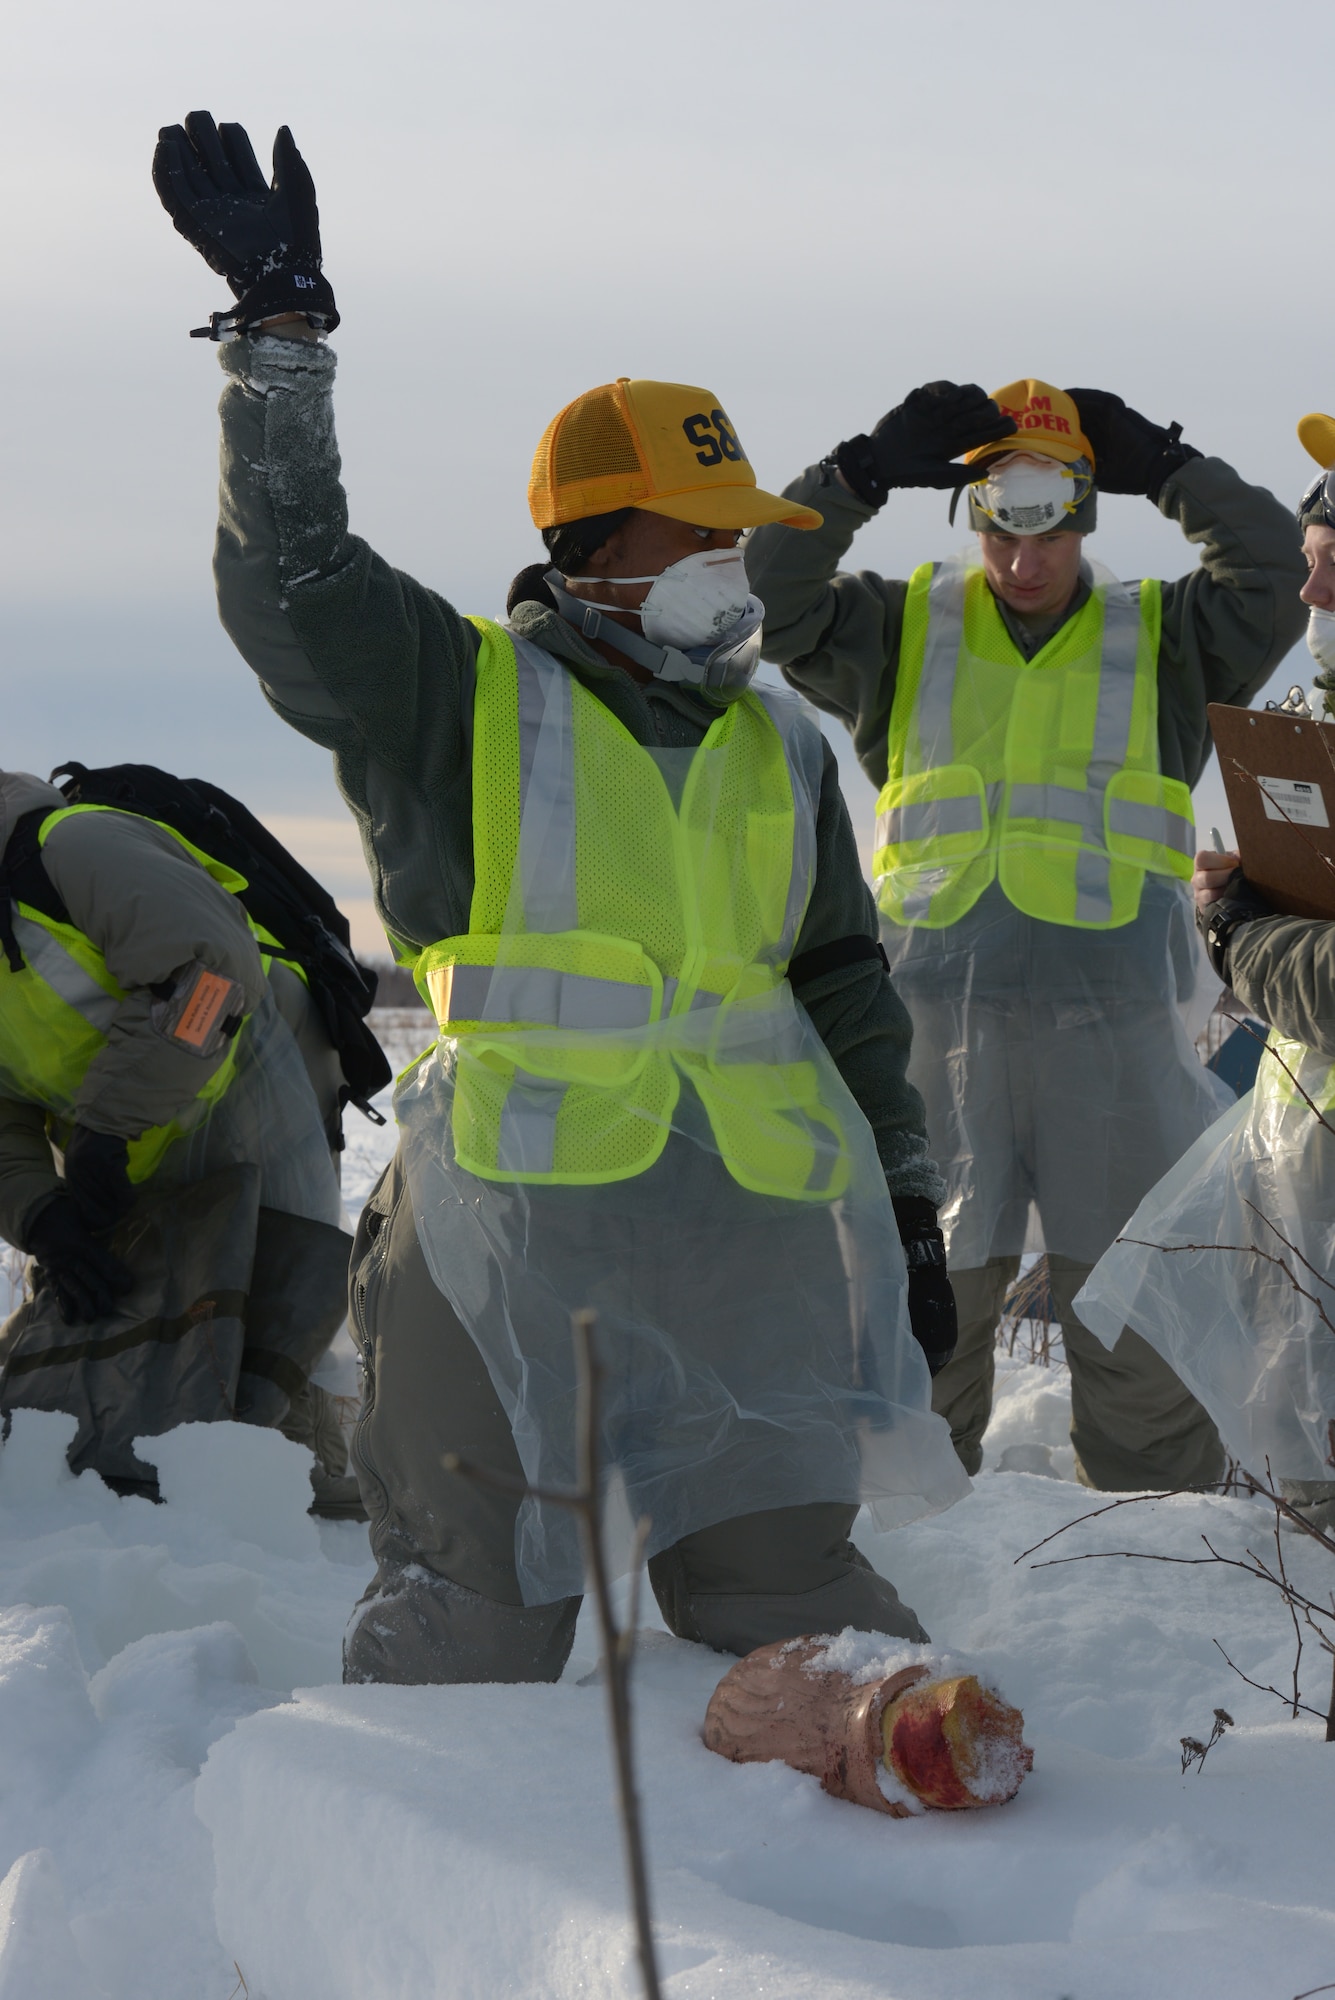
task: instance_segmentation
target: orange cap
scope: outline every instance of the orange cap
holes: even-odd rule
[[[1012,382],[990,393],[1004,414],[1015,420],[1016,433],[966,453],[965,462],[971,464],[1004,454],[1028,452],[1071,464],[1083,456],[1095,465],[1094,451],[1082,431],[1077,405],[1064,391],[1042,381],[1032,378]]]
[[[578,396],[551,421],[534,456],[528,499],[534,524],[541,529],[626,507],[639,507],[698,527],[739,530],[768,523],[813,530],[823,522],[820,513],[760,489],[731,423],[712,392],[687,385],[623,378]]]

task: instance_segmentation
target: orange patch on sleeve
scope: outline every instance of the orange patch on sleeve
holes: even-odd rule
[[[200,971],[171,1037],[193,1049],[201,1049],[207,1041],[232,990],[232,982],[222,976],[204,969]]]

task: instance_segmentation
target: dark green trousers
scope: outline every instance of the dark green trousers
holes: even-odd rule
[[[581,1600],[524,1606],[513,1561],[517,1500],[445,1468],[451,1454],[516,1479],[523,1476],[510,1427],[477,1348],[426,1269],[397,1155],[373,1192],[361,1217],[352,1258],[350,1324],[362,1354],[367,1388],[352,1455],[368,1516],[378,1573],[358,1608],[345,1643],[345,1678],[351,1681],[433,1682],[555,1680],[563,1670]],[[926,1637],[914,1614],[848,1540],[856,1509],[847,1503],[790,1506],[739,1517],[690,1534],[651,1560],[648,1573],[665,1620],[676,1635],[741,1655],[767,1642],[851,1626],[917,1641]]]
[[[1223,1476],[1225,1456],[1213,1421],[1160,1356],[1140,1336],[1126,1328],[1111,1352],[1080,1323],[1071,1304],[1093,1266],[1050,1254],[1048,1261],[1055,1311],[1061,1325],[1072,1385],[1072,1435],[1078,1478],[1088,1486],[1112,1492],[1211,1484]],[[979,1268],[950,1272],[959,1316],[959,1339],[954,1358],[933,1382],[933,1408],[948,1420],[958,1455],[971,1476],[981,1468],[983,1434],[991,1417],[995,1364],[995,1336],[1006,1291],[1019,1269],[1019,1257],[995,1258]]]

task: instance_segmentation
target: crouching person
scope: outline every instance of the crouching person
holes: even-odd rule
[[[1238,853],[1201,851],[1192,881],[1198,923],[1215,970],[1249,1013],[1271,1028],[1252,1092],[1215,1124],[1149,1194],[1075,1302],[1085,1324],[1106,1338],[1119,1312],[1168,1359],[1209,1411],[1230,1451],[1249,1472],[1278,1479],[1284,1495],[1325,1529],[1335,1528],[1335,1079],[1335,922],[1280,914],[1243,873]],[[1334,656],[1327,636],[1335,622],[1335,469],[1335,418],[1308,416],[1298,435],[1323,468],[1297,508],[1309,576],[1300,596],[1311,612],[1308,637],[1330,710]]]
[[[240,901],[223,883],[240,879],[161,824],[112,809],[71,805],[56,787],[20,772],[0,774],[0,1234],[30,1256],[32,1293],[0,1330],[0,1405],[70,1411],[80,1422],[69,1456],[73,1470],[96,1469],[117,1492],[156,1494],[156,1476],[133,1444],[187,1422],[230,1418],[277,1427],[314,1451],[317,1500],[345,1512],[350,1502],[346,1451],[332,1405],[308,1376],[343,1319],[349,1238],[339,1229],[340,1201],[322,1107],[266,974],[266,964]],[[299,992],[284,992],[284,1009],[314,1043],[295,973],[275,967]]]
[[[636,1515],[650,1517],[649,1578],[675,1633],[729,1652],[850,1625],[919,1640],[920,1622],[849,1540],[860,1497],[885,1503],[887,1525],[952,1501],[968,1483],[929,1404],[929,1370],[954,1348],[954,1321],[919,1099],[905,1079],[910,1027],[884,966],[832,753],[795,697],[752,688],[761,621],[736,547],[740,530],[771,518],[812,526],[819,517],[762,491],[716,396],[681,384],[623,380],[584,393],[553,419],[535,457],[529,503],[549,556],[515,580],[507,624],[464,616],[349,533],[332,419],[333,355],[313,335],[338,321],[320,263],[309,177],[284,129],[270,191],[243,132],[200,115],[162,135],[154,177],[176,224],[244,296],[224,322],[222,505],[216,565],[222,619],[280,715],[335,753],[340,786],[360,820],[381,915],[436,1011],[440,1041],[399,1085],[400,1150],[364,1209],[353,1256],[352,1316],[368,1384],[354,1451],[379,1569],[346,1640],[347,1679],[416,1682],[555,1680],[570,1653],[583,1575],[573,1521],[537,1493],[574,1483],[573,1310],[593,1309],[604,1370],[600,1453]]]

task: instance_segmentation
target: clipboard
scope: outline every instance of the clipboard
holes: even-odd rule
[[[1279,710],[1255,710],[1211,703],[1207,710],[1245,874],[1281,914],[1328,919],[1335,918],[1335,723],[1299,718]]]

